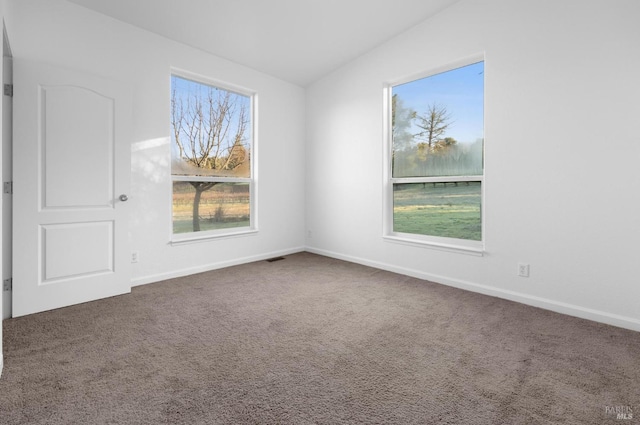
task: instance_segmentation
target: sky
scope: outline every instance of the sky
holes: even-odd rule
[[[414,110],[420,115],[426,111],[429,105],[434,103],[444,106],[451,115],[452,122],[444,136],[454,138],[460,143],[472,143],[483,137],[484,71],[484,61],[473,64],[392,87],[392,94],[397,94],[403,100],[403,106]],[[420,130],[415,128],[414,134]]]

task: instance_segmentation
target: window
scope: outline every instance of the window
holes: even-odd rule
[[[386,236],[416,242],[480,250],[482,242],[483,144],[484,60],[468,61],[461,66],[452,66],[442,72],[432,73],[425,77],[401,82],[387,88],[388,109],[387,192]]]
[[[252,172],[253,150],[253,95],[211,85],[176,75],[171,76],[171,135],[172,161],[171,165],[173,186],[172,195],[172,219],[174,240],[225,235],[254,230],[253,200],[255,188]]]

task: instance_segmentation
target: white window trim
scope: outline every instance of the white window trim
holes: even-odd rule
[[[465,58],[436,68],[383,84],[383,208],[383,240],[390,242],[426,248],[431,248],[445,251],[472,255],[483,256],[485,252],[485,200],[484,167],[482,176],[461,176],[392,178],[391,158],[392,152],[392,128],[391,123],[392,109],[392,88],[396,86],[483,61],[486,61],[483,53]],[[393,185],[400,183],[447,182],[457,182],[471,181],[481,182],[481,240],[479,241],[395,232],[393,228]],[[483,100],[486,111],[486,92]]]
[[[254,235],[258,233],[258,229],[252,229],[249,227],[237,227],[239,228],[224,229],[196,232],[174,235],[169,245],[176,246],[194,243],[205,242],[213,240],[216,240],[232,238],[243,236]]]
[[[251,177],[247,178],[235,177],[199,176],[170,175],[170,184],[168,188],[169,194],[168,199],[172,202],[174,181],[209,181],[235,183],[233,182],[250,183],[250,226],[242,227],[173,234],[173,208],[169,208],[170,219],[169,242],[170,246],[177,246],[194,243],[253,235],[258,233],[258,151],[258,95],[256,91],[191,72],[172,67],[169,76],[175,76],[195,82],[212,86],[250,98],[251,155],[251,161],[250,165]]]

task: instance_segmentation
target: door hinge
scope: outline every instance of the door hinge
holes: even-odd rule
[[[11,291],[12,289],[12,278],[8,278],[3,280],[3,291]]]
[[[13,194],[13,182],[11,181],[7,182],[3,182],[3,193],[6,194]]]
[[[13,84],[4,84],[4,95],[11,97],[13,97]]]

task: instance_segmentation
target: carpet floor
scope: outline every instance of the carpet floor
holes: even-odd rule
[[[263,261],[137,287],[130,294],[4,321],[5,366],[0,385],[0,424],[520,424],[591,424],[640,423],[640,334],[430,282],[302,252],[274,262]]]

